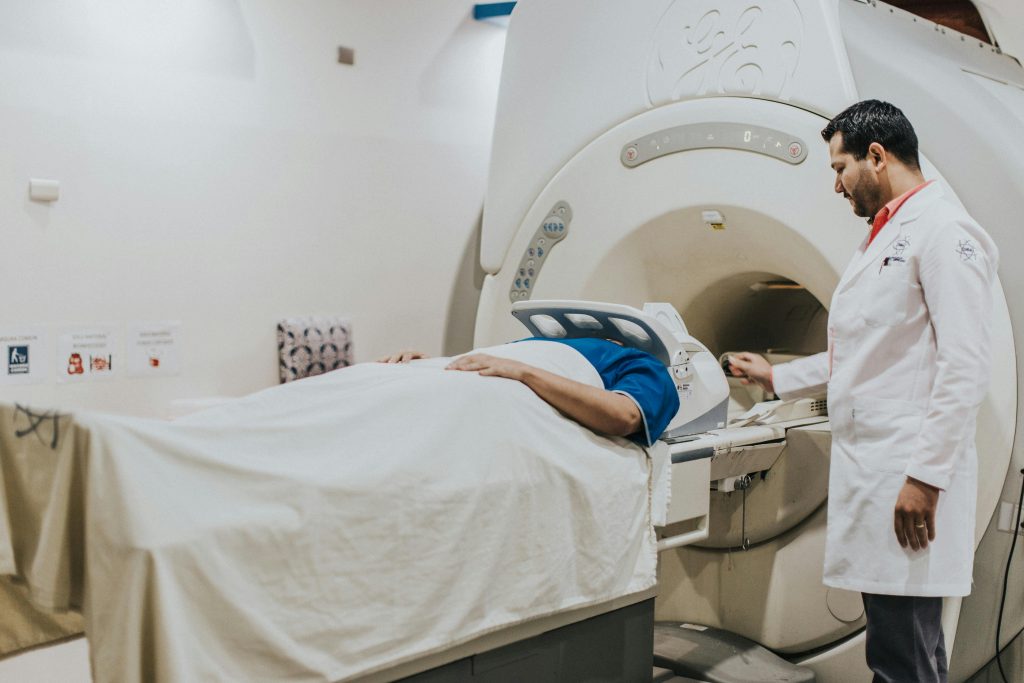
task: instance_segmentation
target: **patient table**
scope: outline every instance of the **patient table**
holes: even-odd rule
[[[651,666],[657,551],[707,538],[709,481],[728,486],[770,464],[780,451],[786,425],[727,429],[723,421],[728,389],[717,361],[681,328],[672,331],[651,311],[576,302],[532,302],[518,311],[531,328],[545,316],[560,324],[534,333],[557,334],[575,319],[597,335],[594,320],[615,326],[615,335],[662,358],[686,398],[667,439],[648,452],[625,439],[601,437],[563,417],[519,382],[441,370],[435,361],[397,367],[367,364],[267,390],[173,422],[88,414],[62,415],[0,404],[0,572],[25,583],[34,603],[47,610],[83,612],[96,681],[257,680],[323,681],[458,680],[468,672],[544,680],[534,672],[549,671],[556,681],[608,675],[629,681]],[[601,382],[591,366],[568,346],[538,342],[489,348],[583,382]]]

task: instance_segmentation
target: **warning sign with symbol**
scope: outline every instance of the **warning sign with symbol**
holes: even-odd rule
[[[41,383],[47,377],[48,365],[46,359],[48,342],[44,328],[0,328],[0,351],[3,355],[3,360],[0,364],[0,385]]]

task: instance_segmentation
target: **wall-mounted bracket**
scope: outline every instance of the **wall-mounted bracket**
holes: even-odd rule
[[[509,16],[517,2],[497,2],[495,3],[483,3],[475,4],[473,10],[473,18],[476,20],[484,20]]]

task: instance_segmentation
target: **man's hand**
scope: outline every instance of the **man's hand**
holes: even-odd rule
[[[906,481],[899,494],[895,508],[894,523],[894,531],[901,546],[905,548],[909,544],[914,551],[926,548],[929,542],[935,540],[935,515],[940,489],[908,476]]]
[[[473,371],[483,376],[498,376],[523,382],[526,372],[532,367],[522,362],[504,358],[496,357],[486,354],[470,354],[458,358],[449,364],[446,370]]]
[[[729,368],[733,376],[742,377],[741,382],[746,385],[755,383],[770,393],[774,393],[771,364],[762,356],[746,352],[743,352],[728,356]]]
[[[406,363],[412,360],[428,358],[427,354],[414,350],[403,350],[384,357],[379,358],[376,362],[383,363]]]

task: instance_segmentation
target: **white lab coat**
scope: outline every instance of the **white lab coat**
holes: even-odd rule
[[[974,442],[977,410],[987,390],[990,374],[990,318],[999,252],[989,236],[936,182],[910,197],[870,244],[862,244],[843,275],[832,298],[829,319],[829,351],[774,367],[774,386],[783,399],[820,394],[827,388],[832,434],[831,465],[824,581],[828,586],[880,594],[924,596],[962,596],[970,593],[973,560],[977,475],[977,458]],[[936,516],[936,539],[923,551],[901,548],[893,531],[894,506],[907,475],[941,488]]]

